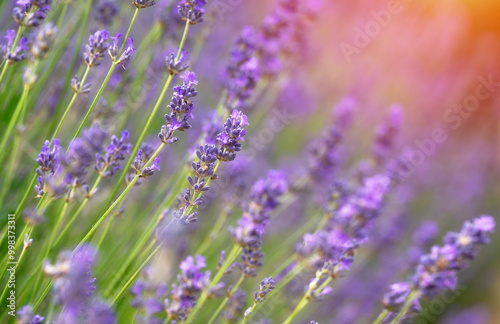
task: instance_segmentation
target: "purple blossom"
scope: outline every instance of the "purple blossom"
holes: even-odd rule
[[[230,59],[226,68],[224,86],[226,93],[225,104],[228,109],[240,109],[245,108],[246,102],[253,94],[256,86],[260,78],[259,71],[259,66],[258,59],[254,56],[256,48],[256,38],[255,33],[251,27],[245,27],[242,32],[241,36],[237,38],[231,53]]]
[[[178,283],[172,285],[171,294],[171,298],[165,300],[165,306],[168,316],[172,320],[185,320],[189,312],[195,304],[198,296],[202,291],[208,288],[210,281],[210,271],[204,272],[201,271],[206,267],[206,262],[204,257],[198,254],[195,258],[188,256],[180,265],[181,273],[177,276]]]
[[[384,305],[387,309],[397,312],[406,301],[407,296],[412,291],[417,293],[417,297],[414,301],[415,307],[415,311],[419,312],[419,298],[432,298],[436,296],[445,289],[456,289],[458,271],[462,270],[468,266],[468,261],[475,259],[479,250],[479,247],[490,242],[487,233],[493,232],[495,225],[494,219],[490,216],[484,216],[484,215],[471,221],[466,221],[459,233],[449,232],[443,240],[444,246],[433,246],[430,253],[421,257],[420,264],[417,265],[415,274],[411,277],[410,281],[396,284],[391,286],[391,291],[384,296]]]
[[[154,282],[152,276],[150,269],[146,269],[144,272],[144,278],[138,280],[131,290],[134,297],[132,304],[133,307],[138,309],[141,313],[139,319],[142,323],[155,324],[160,324],[164,321],[155,316],[164,310],[163,301],[167,294],[167,288],[166,284]]]
[[[218,159],[225,161],[230,161],[234,160],[236,156],[236,152],[241,151],[241,143],[239,142],[244,142],[244,137],[246,133],[245,125],[249,125],[247,117],[242,112],[235,109],[227,120],[224,124],[224,131],[219,134],[217,138],[220,148],[218,152]]]
[[[167,107],[171,109],[170,114],[165,114],[166,125],[162,126],[159,136],[160,139],[163,143],[168,144],[178,141],[178,138],[174,136],[175,131],[184,131],[190,129],[189,119],[194,118],[192,112],[194,105],[191,99],[197,95],[197,92],[195,87],[198,83],[195,73],[187,71],[185,71],[181,77],[183,81],[182,85],[178,85],[174,88],[174,92],[170,103]]]
[[[100,60],[105,57],[105,52],[109,49],[110,45],[107,41],[109,37],[109,33],[104,29],[96,32],[94,34],[89,36],[89,42],[86,46],[86,51],[83,55],[84,60],[89,67],[94,67],[100,65]]]
[[[145,167],[147,163],[150,159],[144,153],[142,149],[140,149],[136,158],[134,161],[133,169],[134,168],[139,177],[146,178],[155,174],[155,169],[159,171],[160,171],[160,166],[161,158],[159,157],[155,157],[150,166]]]
[[[105,155],[98,153],[96,155],[97,162],[94,167],[96,171],[104,177],[108,177],[113,176],[116,171],[121,170],[121,161],[125,160],[127,155],[131,154],[132,143],[127,142],[130,133],[126,130],[122,132],[120,139],[118,139],[114,134],[111,139],[111,143],[107,146]]]
[[[242,217],[238,222],[238,227],[229,227],[229,231],[232,237],[240,246],[244,248],[242,257],[243,263],[237,265],[244,275],[248,277],[257,276],[256,267],[261,265],[261,259],[263,255],[260,251],[260,247],[266,226],[269,224],[272,211],[279,205],[279,200],[288,190],[288,185],[285,173],[278,171],[270,171],[266,178],[260,179],[253,185],[250,195],[250,202],[244,206],[244,212]]]
[[[204,6],[206,5],[206,0],[181,0],[177,7],[179,15],[181,16],[183,20],[189,21],[190,24],[195,24],[199,23],[203,21],[203,16],[205,12]]]
[[[112,24],[113,20],[118,13],[120,8],[117,4],[115,0],[100,0],[94,7],[94,17],[100,24],[108,26]]]
[[[147,0],[135,0],[132,2],[137,8],[142,9],[149,7],[150,7],[156,4],[156,2],[155,1]]]
[[[18,320],[16,323],[21,324],[43,324],[45,318],[41,316],[37,315],[34,314],[32,306],[26,305],[24,306],[23,306],[21,310],[17,312]]]
[[[189,68],[189,64],[186,63],[188,59],[188,55],[186,51],[182,51],[180,56],[178,60],[176,57],[176,54],[172,52],[170,55],[166,56],[166,65],[168,70],[171,75],[175,75],[179,74],[183,72]]]
[[[129,38],[127,42],[127,47],[123,52],[118,60],[118,61],[115,62],[115,64],[121,64],[123,68],[125,68],[124,63],[125,63],[130,60],[133,54],[136,53],[136,50],[134,46],[133,45],[133,39],[131,38]]]

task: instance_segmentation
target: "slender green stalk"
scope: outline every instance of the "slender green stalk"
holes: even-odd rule
[[[78,249],[83,243],[87,242],[97,229],[99,226],[107,217],[122,200],[127,196],[128,192],[132,189],[134,185],[138,180],[142,171],[150,165],[160,152],[165,145],[165,143],[162,143],[151,157],[146,163],[141,170],[138,171],[135,176],[128,185],[122,193],[108,209],[104,213],[97,221],[88,232],[78,245],[76,249]]]
[[[68,69],[63,86],[62,92],[60,93],[65,94],[70,86],[70,81],[73,75],[75,66],[77,61],[80,57],[80,50],[86,30],[86,27],[91,10],[93,2],[95,1],[91,0],[86,2],[86,6],[85,6],[81,24],[77,24],[81,27],[75,47],[71,63]],[[50,126],[49,131],[47,136],[54,132],[53,131],[60,114],[62,107],[64,96],[65,95],[61,95],[55,110],[55,113],[53,117],[53,121]]]
[[[154,118],[159,108],[162,103],[170,85],[173,78],[173,74],[170,74],[167,79],[163,88],[144,127],[143,126],[142,131],[133,149],[129,159],[126,165],[131,165],[140,148],[140,146],[145,137]],[[117,193],[128,171],[128,168],[124,168],[118,180],[116,185],[111,194],[107,206],[110,205],[112,200]],[[177,54],[176,59],[179,60],[183,50],[189,29],[189,19],[186,23]]]
[[[111,304],[114,304],[120,299],[123,294],[130,286],[133,283],[140,273],[146,266],[161,248],[161,244],[159,244],[148,256],[144,261],[129,279],[113,299]]]
[[[244,274],[243,276],[242,274],[240,278],[238,281],[232,288],[231,292],[231,296],[226,296],[217,309],[210,319],[208,323],[208,324],[212,324],[222,310],[225,306],[234,292],[236,292],[239,287],[245,278]]]
[[[63,115],[58,124],[51,138],[51,143],[58,134],[67,116],[80,92],[75,90],[75,91],[68,105],[65,110]],[[90,70],[90,66],[89,68],[88,64],[84,73],[81,81],[81,85],[83,86],[86,79]]]
[[[417,291],[412,291],[408,296],[405,303],[400,311],[397,315],[391,322],[390,324],[397,324],[401,323],[404,317],[408,312],[413,304],[418,297],[419,299],[419,292]]]
[[[29,246],[24,246],[22,251],[16,264],[15,267],[14,271],[16,271],[20,264],[26,251]],[[9,282],[7,282],[1,295],[0,300],[4,301],[6,299],[4,299],[9,287]]]
[[[116,62],[118,61],[126,45],[126,44],[136,20],[139,12],[139,8],[136,8],[130,24],[129,26],[123,42],[121,48],[116,57],[115,61],[113,61],[111,65],[107,75],[102,84],[98,92],[80,125],[77,130],[77,131],[73,137],[73,140],[78,137],[83,128],[87,122],[89,118],[107,85],[115,68],[116,68],[117,64]]]
[[[229,206],[223,210],[221,214],[217,219],[216,223],[212,226],[211,225],[211,229],[202,242],[194,254],[198,254],[202,255],[209,246],[211,242],[213,242],[222,228],[226,221],[229,214],[229,210],[233,209],[232,208],[232,204],[229,205],[231,206]]]
[[[57,246],[62,239],[73,223],[78,217],[88,202],[90,198],[90,197],[84,200],[79,206],[77,210],[73,213],[73,215],[65,226],[64,228],[59,235],[55,243],[54,242],[54,246]],[[102,179],[102,175],[100,173],[90,190],[91,195],[95,191],[99,184]],[[105,169],[104,168],[103,173],[107,170]]]
[[[375,320],[372,324],[381,324],[389,314],[389,311],[385,309],[384,309]]]
[[[118,214],[120,209],[124,202],[124,200],[123,199],[117,209],[119,211],[114,213],[113,213],[106,226],[100,238],[96,247],[96,248],[99,252],[101,246],[107,235],[112,225],[115,218]]]
[[[18,120],[19,116],[20,116],[29,93],[29,87],[25,86],[19,102],[18,103],[11,118],[6,130],[4,134],[2,134],[2,140],[0,144],[0,157],[1,155],[0,161],[3,161],[4,155],[6,152],[6,147],[11,134]]]

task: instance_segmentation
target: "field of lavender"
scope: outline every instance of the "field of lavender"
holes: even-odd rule
[[[499,239],[494,230],[500,207],[499,165],[500,115],[499,34],[485,28],[487,21],[469,1],[358,0],[354,1],[289,0],[267,1],[216,0],[0,0],[0,323],[36,324],[291,323],[394,323],[488,324],[500,322]]]

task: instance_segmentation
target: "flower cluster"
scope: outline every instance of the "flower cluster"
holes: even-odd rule
[[[145,274],[145,279],[139,279],[132,288],[131,291],[134,296],[132,303],[133,307],[141,311],[142,315],[138,319],[141,323],[158,324],[164,323],[162,322],[164,321],[157,318],[157,314],[163,311],[164,307],[162,300],[167,295],[167,288],[166,284],[153,282],[152,275],[150,269],[146,269],[143,273]]]
[[[91,83],[88,83],[82,84],[79,79],[77,75],[75,75],[73,79],[72,77],[71,84],[71,85],[75,92],[79,94],[89,93],[91,89]]]
[[[92,297],[96,288],[95,284],[96,280],[91,275],[92,264],[95,260],[97,252],[91,245],[83,245],[74,254],[68,251],[60,253],[56,264],[52,265],[48,263],[44,263],[44,273],[54,279],[53,289],[56,303],[63,306],[63,310],[56,322],[67,323],[82,323],[85,318],[91,317],[95,317],[96,314],[100,314],[100,319],[99,323],[108,324],[114,323],[114,317],[112,309],[101,302]],[[108,322],[103,320],[108,318]]]
[[[33,308],[28,305],[24,305],[21,310],[17,312],[17,316],[19,316],[18,323],[23,324],[43,324],[45,318],[41,316],[33,314]]]
[[[17,6],[13,8],[13,18],[18,24],[23,25],[29,27],[36,27],[40,26],[46,17],[46,13],[51,10],[50,6],[53,0],[17,0],[16,3]],[[36,7],[38,9],[33,9]]]
[[[270,278],[265,278],[261,281],[257,291],[254,294],[254,301],[253,306],[249,307],[245,312],[244,314],[245,318],[249,316],[253,311],[253,310],[257,304],[262,302],[268,293],[275,289],[275,282],[272,277],[268,277]]]
[[[246,133],[245,125],[249,125],[247,116],[240,111],[234,109],[231,115],[223,125],[223,131],[217,136],[217,140],[219,144],[219,149],[217,153],[218,160],[226,161],[230,161],[234,160],[236,156],[236,152],[241,150],[241,142],[245,142],[244,137]]]
[[[27,38],[23,37],[20,39],[19,43],[13,51],[12,47],[15,40],[16,34],[16,30],[8,30],[4,36],[7,40],[7,44],[3,45],[0,45],[0,57],[7,61],[11,64],[24,60],[27,54],[23,53],[29,50]]]
[[[149,7],[150,7],[156,4],[155,1],[147,0],[135,0],[132,2],[137,8],[142,9]]]
[[[75,187],[81,187],[86,196],[90,195],[89,188],[85,178],[89,168],[96,153],[102,152],[104,148],[104,142],[108,136],[107,132],[98,126],[84,130],[81,137],[75,139],[71,144],[67,152],[62,153],[58,140],[54,140],[52,152],[50,149],[50,144],[47,140],[38,157],[37,162],[40,166],[37,170],[39,184],[34,187],[39,197],[43,196],[49,188],[52,195],[58,197],[68,193],[68,186]]]
[[[250,27],[245,27],[240,35],[236,40],[231,53],[230,59],[226,68],[225,77],[224,88],[226,92],[225,104],[228,109],[241,109],[245,107],[245,101],[249,99],[253,94],[256,86],[260,78],[258,60],[255,56],[256,46],[256,36],[254,30]]]
[[[256,267],[262,265],[261,260],[263,256],[260,248],[265,230],[270,221],[271,212],[279,205],[279,200],[288,190],[288,185],[285,173],[280,171],[270,171],[266,178],[260,179],[253,185],[250,195],[250,202],[244,208],[244,212],[242,217],[238,222],[238,228],[229,227],[229,231],[233,239],[243,248],[243,252],[242,256],[243,264],[236,264],[247,278],[257,276]]]
[[[191,99],[197,95],[197,92],[195,87],[198,83],[195,73],[187,71],[185,71],[181,78],[184,84],[174,87],[174,92],[170,103],[167,107],[171,109],[170,114],[165,114],[166,125],[162,126],[161,131],[158,136],[163,143],[168,144],[178,141],[178,138],[172,135],[177,131],[184,131],[192,127],[189,123],[189,119],[194,118],[192,112],[194,105]]]
[[[384,123],[380,125],[376,131],[375,141],[372,148],[372,153],[375,160],[381,166],[389,157],[389,155],[394,146],[396,138],[400,131],[403,120],[403,115],[401,106],[397,105],[393,105],[390,109],[390,111],[388,116]]]
[[[394,284],[389,287],[391,291],[384,296],[384,305],[389,311],[398,312],[401,308],[408,300],[408,296],[413,290],[418,296],[412,302],[412,310],[419,311],[419,298],[435,298],[439,293],[447,289],[456,289],[458,271],[465,269],[468,265],[468,261],[474,260],[479,251],[481,245],[489,244],[490,240],[487,234],[493,232],[495,227],[495,222],[492,217],[484,215],[471,221],[466,221],[459,233],[454,232],[450,232],[443,238],[444,246],[433,246],[430,253],[421,257],[420,262],[416,269],[415,273],[408,282],[402,282]]]
[[[206,5],[206,0],[181,0],[177,7],[179,15],[181,16],[183,20],[189,21],[190,24],[195,24],[199,23],[203,21],[203,16],[205,12],[204,6]]]
[[[133,39],[131,38],[127,39],[128,46],[118,58],[118,56],[120,53],[121,46],[119,43],[119,39],[124,35],[121,33],[117,33],[116,37],[110,37],[114,42],[108,47],[108,52],[115,64],[121,64],[123,68],[125,63],[130,60],[133,54],[137,52],[133,45]]]
[[[39,168],[35,169],[38,176],[38,185],[35,185],[35,190],[37,193],[38,197],[42,197],[45,193],[44,186],[45,180],[53,175],[59,166],[60,162],[60,152],[61,148],[59,139],[54,139],[52,150],[50,141],[45,141],[44,145],[41,150],[36,161],[39,165]]]
[[[35,59],[39,59],[41,60],[45,58],[49,50],[52,46],[54,42],[57,31],[57,27],[51,23],[47,23],[42,26],[39,30],[31,49],[32,54]]]
[[[357,104],[356,100],[351,97],[345,97],[335,108],[334,120],[332,124],[325,132],[324,136],[312,143],[310,150],[308,172],[310,177],[314,182],[318,182],[324,179],[330,179],[333,169],[338,165],[339,155],[339,144],[343,137],[343,135],[352,122],[353,113]]]
[[[166,64],[168,70],[171,75],[175,75],[179,74],[183,72],[189,68],[189,64],[186,63],[188,59],[188,55],[186,51],[182,51],[179,57],[179,59],[176,58],[176,54],[172,52],[172,53],[165,58]]]
[[[143,149],[140,149],[132,167],[134,168],[136,174],[141,178],[146,178],[155,174],[155,170],[160,171],[160,167],[161,159],[160,157],[155,157],[153,161],[152,161],[150,165],[146,166],[150,159],[149,155],[144,153]]]
[[[121,163],[126,157],[132,153],[130,151],[132,147],[131,143],[126,142],[129,136],[129,131],[123,131],[119,140],[114,134],[111,139],[111,143],[107,147],[104,156],[99,153],[96,154],[97,163],[94,167],[99,174],[104,177],[108,177],[113,176],[116,171],[121,170]]]
[[[100,65],[100,60],[105,57],[104,53],[108,50],[110,46],[107,41],[109,37],[109,33],[104,29],[102,31],[98,31],[89,37],[89,42],[86,46],[86,51],[83,55],[84,60],[89,67],[94,67]]]
[[[101,24],[107,26],[112,24],[114,17],[118,14],[119,10],[119,6],[117,5],[116,0],[100,0],[94,7],[94,16],[97,21]]]
[[[330,211],[333,214],[328,223],[325,229],[322,229],[313,234],[308,234],[304,235],[302,243],[298,244],[297,251],[300,259],[307,259],[308,265],[314,269],[318,269],[324,266],[328,261],[330,264],[329,269],[331,277],[336,277],[338,272],[345,269],[349,269],[353,261],[353,254],[356,249],[367,240],[366,232],[373,224],[374,219],[378,216],[383,205],[384,198],[389,190],[390,181],[388,177],[381,175],[365,179],[363,184],[357,188],[355,192],[346,197],[337,207]]]
[[[170,299],[165,299],[165,306],[169,319],[182,321],[185,320],[189,312],[194,306],[199,294],[207,289],[210,283],[210,271],[202,272],[202,271],[206,266],[206,261],[204,257],[197,254],[196,259],[189,255],[180,265],[181,273],[177,276],[178,283],[172,285],[171,294]],[[211,289],[221,290],[223,286],[219,286]]]

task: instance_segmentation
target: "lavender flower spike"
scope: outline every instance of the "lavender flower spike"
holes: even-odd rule
[[[102,31],[98,31],[89,37],[89,42],[86,46],[86,52],[82,55],[86,63],[90,68],[100,65],[100,61],[105,55],[104,53],[107,51],[110,45],[107,41],[109,37],[109,33],[104,29]]]
[[[388,311],[401,313],[397,317],[405,316],[407,312],[414,313],[420,311],[419,299],[427,299],[435,297],[441,292],[446,289],[456,289],[458,271],[462,270],[468,267],[468,262],[473,260],[477,256],[480,246],[491,243],[487,233],[493,232],[495,227],[494,217],[483,215],[471,221],[466,221],[459,233],[450,232],[443,238],[444,246],[434,246],[429,254],[422,256],[414,274],[408,282],[397,283],[390,286],[391,291],[384,296],[384,306]]]
[[[178,6],[178,12],[182,19],[187,21],[191,24],[195,24],[199,23],[203,21],[203,16],[205,12],[204,6],[206,5],[206,0],[181,0]]]
[[[119,59],[114,63],[117,64],[121,64],[124,69],[125,69],[124,63],[125,63],[130,60],[133,54],[136,53],[136,50],[133,45],[133,39],[131,38],[129,38],[127,42],[128,44],[128,46],[123,52]]]

